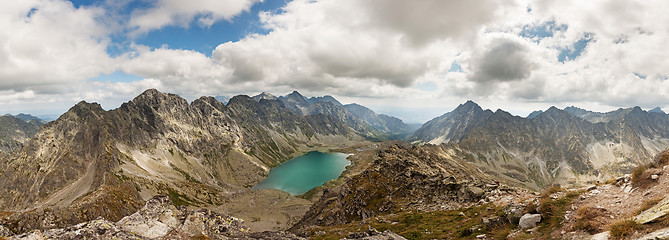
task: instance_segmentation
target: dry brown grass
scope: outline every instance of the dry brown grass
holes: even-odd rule
[[[661,167],[669,164],[669,150],[666,150],[656,155],[652,163],[653,167],[659,168]]]
[[[656,198],[647,200],[643,202],[639,208],[634,212],[634,215],[637,215],[647,210],[656,205],[661,201],[664,199],[660,197],[661,198]]]
[[[609,229],[611,233],[610,237],[615,240],[618,239],[622,239],[630,236],[636,232],[637,231],[641,229],[641,225],[637,224],[637,223],[630,219],[620,221],[613,224],[609,227]]]
[[[553,184],[542,192],[541,197],[544,198],[550,196],[550,195],[561,191],[562,189],[560,185],[558,184]]]
[[[572,231],[579,230],[583,230],[591,234],[595,234],[603,231],[606,221],[604,218],[607,218],[607,210],[603,208],[599,208],[590,206],[585,206],[578,209],[575,213],[576,220],[571,228]]]

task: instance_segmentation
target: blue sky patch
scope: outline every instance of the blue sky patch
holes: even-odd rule
[[[456,62],[454,61],[451,66],[448,72],[463,72],[463,70],[460,65]]]
[[[583,51],[587,46],[589,42],[593,40],[592,35],[591,33],[585,33],[583,37],[576,42],[571,46],[565,49],[561,49],[561,51],[558,57],[558,60],[563,63],[566,61],[570,61],[575,59],[579,57]]]
[[[645,75],[643,75],[639,73],[634,72],[633,74],[639,78],[641,79],[645,79],[648,77]]]
[[[560,31],[566,31],[568,27],[567,25],[563,24],[558,25],[555,21],[549,21],[539,25],[529,24],[524,26],[519,35],[525,38],[531,39],[536,42],[540,42],[544,38],[553,37],[555,32]]]
[[[202,27],[195,21],[191,22],[187,28],[179,26],[166,26],[160,29],[156,29],[132,39],[127,34],[134,29],[128,29],[111,35],[111,43],[107,50],[111,56],[116,56],[130,51],[130,44],[134,43],[151,47],[152,48],[159,48],[165,45],[172,49],[193,50],[204,54],[210,56],[215,48],[221,44],[230,41],[237,41],[252,33],[266,34],[270,31],[262,27],[258,14],[264,11],[275,12],[279,12],[281,8],[285,6],[288,2],[281,0],[268,0],[254,4],[249,11],[243,12],[233,18],[229,21],[223,20],[219,20],[209,27]],[[124,21],[129,21],[132,12],[137,10],[152,8],[157,1],[134,0],[117,9],[117,14],[121,16]],[[104,2],[93,0],[72,0],[73,5],[78,8],[82,6],[98,6]]]

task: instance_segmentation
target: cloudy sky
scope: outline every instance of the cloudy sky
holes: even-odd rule
[[[661,0],[517,1],[505,0],[263,0],[23,0],[0,2],[0,114],[25,112],[40,115],[59,115],[78,101],[100,102],[105,109],[114,109],[149,87],[178,94],[190,100],[205,95],[254,95],[264,91],[280,96],[296,90],[307,96],[333,95],[344,103],[358,102],[380,112],[397,116],[408,122],[422,122],[449,111],[469,99],[493,110],[500,108],[520,116],[554,105],[560,107],[573,105],[597,111],[605,111],[638,105],[646,109],[658,106],[669,107],[669,3]]]

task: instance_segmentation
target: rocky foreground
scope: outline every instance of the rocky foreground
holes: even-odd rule
[[[185,239],[306,239],[287,232],[250,232],[249,228],[245,226],[244,220],[220,214],[206,209],[192,210],[188,209],[184,206],[174,206],[168,196],[156,196],[151,199],[137,212],[123,218],[117,222],[112,222],[102,218],[68,227],[41,231],[37,230],[15,236],[8,228],[0,225],[0,239],[6,238],[20,240],[49,239],[167,239],[173,240]],[[380,232],[370,227],[367,231],[351,234],[352,239],[365,239],[370,240],[379,239],[405,239],[400,236],[389,231]]]

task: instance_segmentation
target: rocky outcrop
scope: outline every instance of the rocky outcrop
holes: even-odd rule
[[[345,238],[343,239],[354,240],[405,240],[407,239],[403,237],[396,234],[389,230],[383,231],[385,232],[380,232],[372,227],[368,226],[368,230],[366,232],[354,233],[350,234]]]
[[[665,229],[658,230],[638,238],[635,240],[669,240],[669,228],[665,228]]]
[[[249,233],[249,229],[244,226],[244,221],[236,218],[219,214],[206,209],[190,210],[183,206],[178,207],[173,205],[167,196],[156,196],[151,199],[137,212],[115,223],[101,218],[91,221],[64,228],[46,230],[42,231],[38,230],[15,236],[11,239],[125,239],[192,239],[196,238],[215,239],[302,239],[290,233],[278,232]]]
[[[179,207],[172,205],[168,197],[164,196],[156,196],[147,202],[144,207],[137,212],[118,221],[116,225],[124,231],[132,233],[148,238],[157,238],[169,235],[185,235],[189,237],[200,235],[215,237],[236,235],[249,231],[243,224],[243,220],[228,216],[224,216],[206,209],[194,211],[188,210],[183,206]]]
[[[634,217],[634,221],[639,224],[644,224],[655,221],[656,220],[669,214],[669,197],[665,197],[664,199],[654,206],[644,211],[638,215]]]
[[[376,159],[372,166],[363,172],[350,178],[341,186],[324,192],[320,199],[311,208],[300,222],[292,229],[298,231],[302,228],[312,225],[325,226],[343,224],[356,220],[366,219],[381,214],[387,214],[403,210],[413,210],[430,211],[445,209],[455,209],[475,203],[484,198],[498,187],[492,179],[477,168],[463,161],[444,154],[432,152],[430,149],[398,143],[378,151]]]

